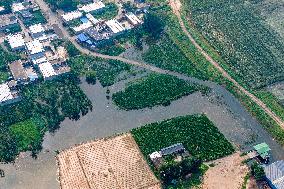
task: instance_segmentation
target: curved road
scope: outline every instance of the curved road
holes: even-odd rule
[[[45,15],[50,25],[58,25],[63,35],[71,41],[75,46],[80,51],[85,54],[92,55],[96,57],[113,60],[118,60],[123,62],[150,70],[158,73],[162,73],[176,76],[178,74],[167,70],[164,70],[154,66],[128,59],[118,56],[112,56],[101,54],[91,51],[88,49],[84,48],[76,42],[75,38],[70,35],[63,25],[61,20],[56,13],[52,12],[46,3],[42,0],[35,0],[38,4]],[[284,128],[284,123],[280,117],[279,117],[272,111],[259,99],[254,95],[248,91],[244,88],[225,71],[217,62],[213,60],[213,58],[209,56],[195,40],[187,30],[182,20],[180,12],[181,4],[179,0],[170,0],[170,4],[179,21],[179,23],[183,31],[187,36],[192,43],[198,50],[215,68],[221,72],[223,76],[234,84],[240,91],[248,96],[252,100],[262,108],[275,122],[283,128]]]

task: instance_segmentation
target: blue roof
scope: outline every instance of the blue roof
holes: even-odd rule
[[[87,36],[83,33],[82,33],[78,35],[77,34],[77,38],[80,42],[84,42],[90,39],[89,38],[88,36]]]
[[[269,179],[274,186],[278,189],[284,189],[284,160],[280,160],[280,161],[275,162],[270,165],[269,165],[264,168],[267,179]]]
[[[86,43],[90,45],[92,45],[92,41],[91,40],[87,40]]]
[[[83,18],[80,18],[80,20],[82,23],[86,23],[90,21],[85,17],[81,17]]]

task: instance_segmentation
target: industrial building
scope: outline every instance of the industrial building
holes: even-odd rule
[[[93,12],[93,11],[97,11],[105,7],[105,4],[104,3],[100,1],[97,1],[86,5],[84,5],[78,8],[78,10],[82,11],[86,13]]]
[[[25,48],[25,41],[22,35],[23,34],[17,33],[19,34],[9,35],[7,36],[7,40],[12,50],[21,50]]]
[[[266,181],[267,180],[269,184],[272,189],[284,189],[284,160],[280,160],[280,161],[275,162],[270,165],[266,166],[264,169],[266,177]]]
[[[38,65],[43,77],[44,77],[45,81],[46,80],[50,79],[57,75],[52,65],[48,62],[44,63]]]

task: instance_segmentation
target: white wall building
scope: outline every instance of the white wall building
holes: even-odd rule
[[[20,50],[25,48],[25,41],[22,35],[23,34],[17,33],[19,34],[11,35],[7,36],[7,40],[12,50]]]
[[[83,16],[82,12],[78,11],[73,11],[71,12],[66,13],[62,15],[61,15],[64,22],[69,22],[75,19],[79,18]]]
[[[114,34],[118,34],[126,30],[122,25],[122,24],[117,21],[118,20],[113,19],[112,20],[106,21],[106,24]]]
[[[4,83],[6,84],[0,84],[0,104],[7,103],[5,102],[10,101],[14,99],[14,98],[10,89],[8,85],[9,84]]]
[[[125,15],[128,20],[131,24],[135,26],[143,23],[138,17],[131,12]]]
[[[30,56],[32,59],[36,59],[40,58],[44,56],[44,51],[45,51],[42,43],[38,40],[34,40],[26,43],[26,47]]]
[[[48,62],[40,64],[39,63],[39,68],[45,80],[50,79],[57,75],[52,65]]]
[[[85,11],[83,12],[88,13],[90,12],[99,10],[105,7],[105,4],[104,3],[100,1],[97,1],[86,5],[82,5],[84,6],[77,8],[81,11]]]
[[[73,29],[75,33],[78,33],[89,28],[93,26],[93,25],[90,21],[85,23],[84,23],[76,27],[71,28]]]
[[[43,24],[36,24],[29,27],[29,28],[31,35],[33,38],[37,38],[43,35],[45,30],[45,28],[41,25]]]

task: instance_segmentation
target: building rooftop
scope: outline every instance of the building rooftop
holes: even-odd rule
[[[9,68],[15,80],[19,81],[20,80],[27,80],[28,78],[28,77],[25,70],[21,60],[16,60],[18,61],[15,61],[9,64]]]
[[[3,14],[5,15],[0,15],[0,21],[1,19],[0,26],[0,27],[4,27],[9,25],[17,23],[17,18],[11,14]]]
[[[20,47],[24,47],[25,43],[25,41],[22,35],[22,34],[19,33],[17,34],[7,36],[7,38],[8,42],[12,49],[18,48]]]
[[[143,23],[142,22],[138,17],[131,12],[125,15],[131,23],[131,24],[136,25]]]
[[[5,11],[5,7],[4,6],[0,6],[0,12]]]
[[[32,60],[33,64],[35,64],[35,65],[47,62],[47,58],[44,56],[39,58],[33,59]]]
[[[30,25],[29,29],[32,34],[40,33],[45,31],[44,26],[43,28],[42,24],[36,24],[31,26]]]
[[[10,100],[14,98],[8,85],[9,84],[4,83],[6,84],[0,84],[0,103],[2,103],[8,100]]]
[[[81,17],[83,16],[82,12],[78,11],[71,11],[73,12],[69,12],[62,15],[63,20],[67,22],[68,22]]]
[[[167,155],[168,155],[178,152],[182,150],[186,150],[185,149],[182,143],[178,143],[173,145],[172,145],[168,147],[161,149],[160,152],[162,156]]]
[[[76,27],[71,28],[77,33],[78,32],[80,32],[89,28],[93,26],[93,25],[90,21],[85,23],[84,23]]]
[[[257,145],[256,145],[253,147],[262,158],[265,159],[268,155],[269,157],[269,151],[271,150],[267,144],[266,143],[262,143]]]
[[[24,3],[13,3],[12,6],[12,12],[18,12],[26,9],[26,7],[22,4]]]
[[[107,21],[106,24],[111,30],[114,34],[124,31],[126,29],[122,26],[123,25],[116,20],[114,19]]]
[[[55,72],[54,67],[53,69],[52,65],[48,62],[40,64],[39,63],[39,68],[44,78],[47,78],[57,75]]]
[[[26,44],[27,50],[28,50],[30,55],[33,55],[39,53],[44,52],[44,48],[42,44],[39,40],[34,40],[32,41],[31,41],[27,43]]]
[[[101,9],[105,7],[105,4],[104,3],[100,1],[97,1],[86,5],[84,5],[78,8],[80,11],[85,11],[83,12],[87,13]]]
[[[95,25],[100,22],[99,21],[99,20],[95,18],[92,14],[88,13],[89,14],[86,14],[87,19],[93,23]]]
[[[275,162],[270,165],[266,166],[264,169],[266,176],[275,187],[277,189],[284,189],[284,160],[279,161]]]

